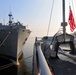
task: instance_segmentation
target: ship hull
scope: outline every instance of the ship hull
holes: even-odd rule
[[[0,30],[0,55],[1,55],[14,59],[16,61],[19,59],[22,54],[22,49],[21,49],[24,44],[28,38],[30,34],[30,31],[28,29],[22,28],[17,29],[19,28],[12,29],[14,28],[9,29],[11,28],[7,29]]]

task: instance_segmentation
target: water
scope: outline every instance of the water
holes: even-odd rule
[[[25,60],[25,64],[27,65],[28,71],[29,72],[30,72],[31,75],[32,73],[32,65],[33,61],[32,63],[33,55],[33,50],[35,38],[33,37],[29,37],[24,46],[23,47],[23,52]],[[28,75],[30,74],[26,74]]]

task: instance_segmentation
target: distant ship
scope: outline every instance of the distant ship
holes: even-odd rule
[[[9,15],[8,14],[9,18],[9,24],[5,25],[4,26],[1,22],[0,25],[0,55],[7,58],[11,59],[15,61],[19,61],[18,60],[22,54],[22,50],[21,49],[23,45],[24,45],[28,38],[31,32],[30,30],[25,27],[27,26],[22,26],[24,25],[19,22],[19,21],[15,23],[12,21],[12,16],[11,11]]]

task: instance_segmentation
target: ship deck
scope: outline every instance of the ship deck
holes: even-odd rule
[[[59,50],[56,57],[54,56],[54,52],[52,55],[52,52],[50,48],[48,40],[47,42],[44,42],[45,45],[42,44],[44,43],[40,40],[35,39],[37,40],[36,41],[34,45],[33,61],[33,75],[38,75],[38,73],[41,75],[76,75],[76,55],[70,54],[70,50]],[[45,71],[46,74],[44,74]]]
[[[67,56],[60,54],[59,53],[59,58],[55,59],[56,58],[51,58],[51,56],[48,60],[49,62],[51,67],[52,67],[54,74],[55,75],[76,75],[76,61],[72,59]]]

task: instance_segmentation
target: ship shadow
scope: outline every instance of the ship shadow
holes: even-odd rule
[[[7,59],[3,58],[0,56],[0,75],[30,75],[29,69],[26,63],[26,58],[25,60],[24,54],[22,54],[18,61],[19,64],[16,64],[11,61]]]

